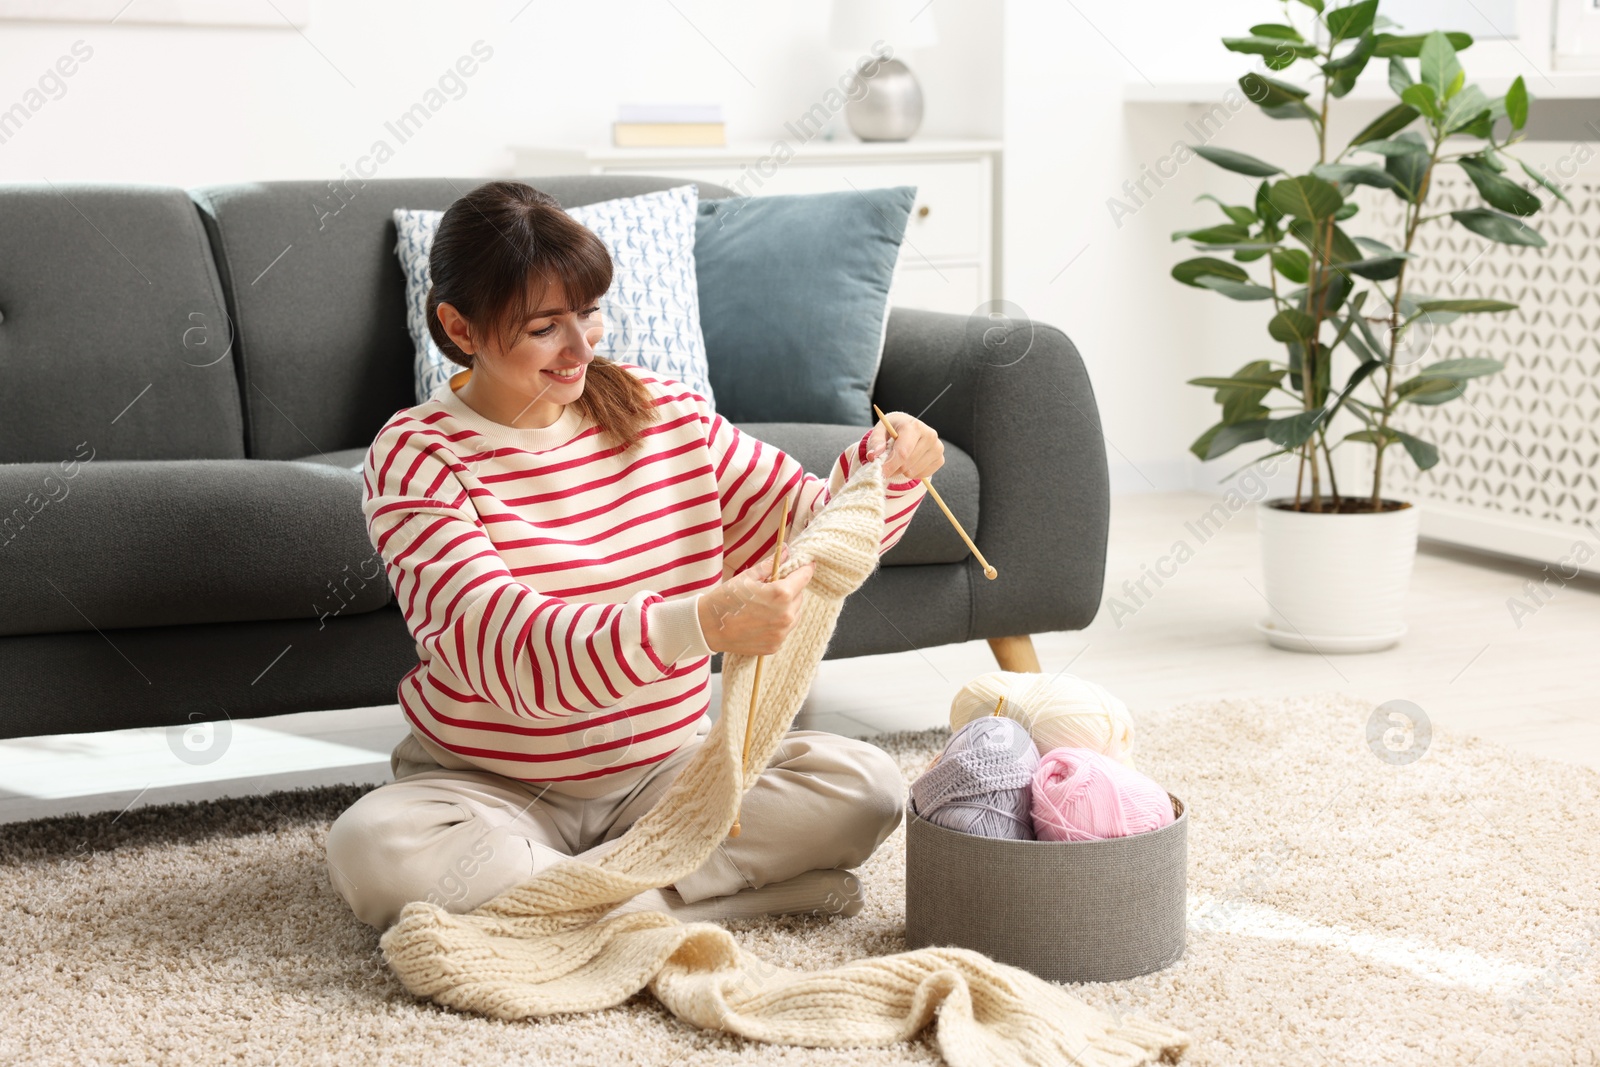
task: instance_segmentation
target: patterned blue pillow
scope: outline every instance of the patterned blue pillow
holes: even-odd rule
[[[613,258],[613,284],[599,302],[607,331],[596,352],[615,361],[639,365],[682,383],[714,405],[701,327],[694,253],[697,222],[697,190],[693,184],[667,190],[567,209],[569,215],[596,233]],[[396,209],[393,214],[398,233],[396,251],[407,281],[407,322],[415,347],[416,403],[425,402],[439,385],[462,368],[448,360],[433,341],[426,325],[425,306],[429,285],[428,257],[443,211]]]

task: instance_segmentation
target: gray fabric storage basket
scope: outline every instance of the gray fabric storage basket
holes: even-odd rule
[[[908,810],[906,853],[906,940],[911,949],[934,945],[971,949],[1054,982],[1122,980],[1170,966],[1185,949],[1186,911],[1187,814],[1182,801],[1172,796],[1176,821],[1160,830],[1105,841],[1061,842],[995,839],[944,829]]]

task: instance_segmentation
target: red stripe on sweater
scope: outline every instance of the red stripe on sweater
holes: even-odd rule
[[[643,716],[673,707],[709,690],[709,674],[698,685],[668,697],[616,711],[567,718],[559,721],[558,725],[547,727],[522,726],[513,723],[475,720],[451,716],[429,705],[429,716],[440,723],[456,729],[515,737],[558,737],[619,721]],[[449,690],[439,687],[443,693],[450,696]]]

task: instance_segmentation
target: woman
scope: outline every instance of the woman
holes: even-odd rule
[[[423,403],[396,413],[378,434],[364,462],[366,522],[417,646],[419,662],[401,681],[397,696],[412,730],[390,757],[395,780],[363,796],[334,823],[327,841],[330,880],[361,920],[382,930],[414,899],[465,912],[570,856],[599,856],[661,796],[710,731],[710,653],[773,654],[795,624],[811,565],[767,582],[785,499],[793,537],[853,470],[887,447],[881,423],[839,456],[827,483],[711,412],[705,399],[670,378],[594,355],[604,328],[595,302],[611,285],[611,261],[602,243],[547,195],[522,183],[496,180],[471,191],[445,212],[430,255],[429,329],[444,355],[465,368]],[[618,905],[696,919],[823,911],[852,915],[861,907],[859,885],[850,874],[894,830],[902,815],[902,781],[895,762],[873,745],[817,731],[791,731],[743,802],[741,836],[728,839],[689,878]],[[884,460],[888,489],[882,551],[899,541],[944,453],[936,433],[915,418],[897,411],[888,416],[898,435]]]

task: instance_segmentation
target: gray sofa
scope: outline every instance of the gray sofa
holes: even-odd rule
[[[417,653],[363,527],[359,462],[383,421],[415,400],[392,208],[444,208],[479,179],[376,180],[360,185],[278,181],[190,189],[128,184],[0,184],[0,598],[0,737],[183,723],[389,703]],[[884,409],[920,413],[946,443],[946,464],[934,483],[1001,576],[988,582],[931,499],[867,585],[844,605],[829,657],[872,654],[987,638],[1006,669],[1039,669],[1026,634],[1087,626],[1101,598],[1107,521],[1107,468],[1092,390],[1078,353],[1060,331],[1034,323],[1007,337],[986,319],[894,309],[873,400]],[[861,427],[747,422],[724,410],[732,422],[823,474]],[[670,187],[668,179],[598,176],[528,178],[569,206]],[[722,187],[701,185],[702,197],[729,195]]]

